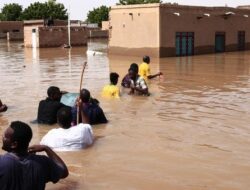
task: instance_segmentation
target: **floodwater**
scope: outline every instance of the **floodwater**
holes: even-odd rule
[[[100,94],[102,87],[108,83],[109,72],[114,71],[118,72],[121,80],[132,62],[141,63],[141,57],[135,57],[107,56],[107,43],[103,41],[90,41],[88,47],[71,48],[71,50],[58,48],[46,49],[29,49],[23,48],[21,43],[9,43],[0,40],[0,60],[1,100],[9,106],[8,112],[0,114],[0,136],[12,120],[21,120],[27,123],[36,118],[38,102],[46,96],[46,90],[51,85],[59,86],[63,90],[71,92],[78,92],[82,67],[84,60],[88,62],[83,81],[83,87],[88,88],[94,97],[99,99],[104,110],[109,120],[108,124],[94,126],[94,134],[99,137],[93,146],[85,150],[74,152],[63,152],[59,153],[68,166],[70,173],[69,177],[54,185],[49,183],[46,189],[51,190],[159,190],[247,190],[250,185],[250,57],[250,51],[176,58],[152,59],[151,72],[155,73],[161,70],[165,77],[149,81],[150,97],[129,96],[124,90],[120,100],[111,100],[102,98]],[[34,133],[32,143],[38,143],[44,134],[50,129],[58,126],[49,126],[30,124]],[[100,52],[94,55],[93,50]]]

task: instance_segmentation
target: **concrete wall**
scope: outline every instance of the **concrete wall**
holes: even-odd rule
[[[102,30],[109,30],[110,22],[108,21],[102,21]]]
[[[0,32],[7,33],[7,32],[16,31],[23,32],[23,22],[21,21],[0,21]]]
[[[42,19],[37,19],[39,20],[25,20],[24,22],[24,26],[45,26],[46,21]],[[54,19],[56,20],[52,20],[54,21],[54,25],[52,26],[64,26],[68,25],[68,21],[66,20],[60,20]]]
[[[0,21],[0,38],[3,39],[7,39],[7,33],[10,32],[19,32],[23,33],[23,22],[21,21]]]
[[[0,32],[0,39],[6,39],[7,37],[7,33]]]
[[[226,44],[225,51],[234,51],[238,50],[238,31],[245,31],[246,49],[250,49],[250,10],[244,9],[239,9],[224,7],[204,7],[184,6],[164,4],[149,4],[146,5],[115,6],[111,8],[110,15],[110,32],[109,53],[141,56],[147,54],[151,56],[158,57],[175,56],[176,48],[175,49],[176,32],[194,32],[194,54],[198,54],[211,53],[215,52],[215,32],[225,32]],[[209,16],[205,16],[204,14],[209,14]]]
[[[89,36],[87,37],[92,38],[108,38],[109,36],[109,31],[107,30],[89,30]]]
[[[129,55],[139,55],[141,56],[145,54],[158,57],[159,55],[160,38],[159,37],[160,30],[159,21],[159,4],[148,4],[146,5],[137,5],[119,6],[115,6],[111,8],[110,15],[110,30],[109,53]]]
[[[22,32],[8,32],[7,35],[7,40],[12,41],[22,41],[24,38],[24,33]]]
[[[68,28],[64,26],[60,27],[59,26],[47,27],[40,26],[36,27],[32,26],[29,26],[25,27],[25,36],[24,43],[25,47],[32,47],[32,29],[36,29],[37,43],[37,47],[57,47],[65,45],[63,44],[68,44]],[[87,44],[88,33],[88,29],[84,27],[71,27],[71,45],[74,46],[82,46]]]

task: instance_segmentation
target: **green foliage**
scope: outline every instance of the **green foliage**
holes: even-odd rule
[[[95,8],[91,11],[88,12],[87,17],[87,21],[90,23],[98,23],[98,26],[101,26],[101,22],[103,21],[107,21],[109,19],[109,15],[110,7],[105,6],[101,6],[97,8]]]
[[[4,18],[1,12],[0,15],[0,21],[3,21],[4,19]]]
[[[119,5],[124,5],[137,4],[141,4],[156,3],[162,3],[162,1],[160,0],[119,0],[118,6]]]
[[[65,20],[68,18],[67,13],[67,9],[65,9],[64,5],[60,3],[57,3],[56,0],[48,0],[48,2],[43,3],[37,2],[30,4],[23,12],[22,18],[23,20],[42,19],[46,19],[48,18]]]
[[[9,3],[11,4],[5,4],[3,8],[2,9],[1,15],[0,16],[0,20],[7,21],[16,21],[21,19],[22,10],[22,6],[18,4],[14,3]]]

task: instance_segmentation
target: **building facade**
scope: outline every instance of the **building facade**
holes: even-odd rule
[[[116,54],[142,56],[146,54],[155,57],[182,56],[222,52],[247,50],[250,49],[250,10],[238,8],[220,7],[206,7],[186,6],[166,4],[147,4],[143,5],[116,6],[112,7],[110,13],[110,28],[109,53]]]

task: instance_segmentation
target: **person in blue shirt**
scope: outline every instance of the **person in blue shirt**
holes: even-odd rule
[[[105,123],[109,122],[108,121],[102,109],[99,105],[99,101],[95,99],[91,98],[90,92],[86,89],[82,89],[80,93],[80,96],[77,101],[77,105],[76,106],[72,108],[73,124],[77,124],[77,106],[78,106],[80,111],[79,112],[80,123],[87,123],[91,125]]]
[[[29,144],[32,138],[32,131],[29,125],[20,121],[13,121],[10,125],[4,132],[2,142],[3,142],[2,149],[8,153],[0,156],[0,190],[44,190],[47,182],[51,182],[55,183],[59,181],[59,180],[68,176],[68,171],[67,167],[61,158],[51,149],[47,146],[43,145],[34,145],[29,148]],[[48,156],[42,155],[36,155],[35,152],[45,152]]]

